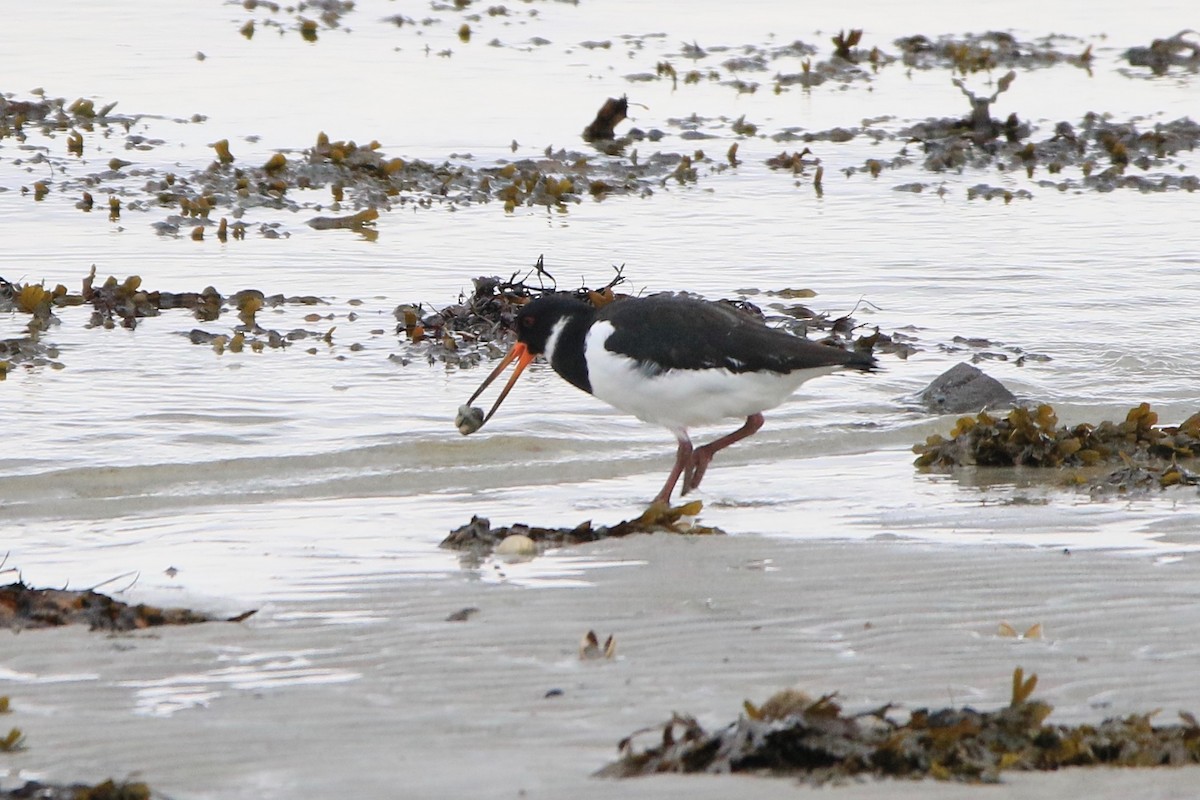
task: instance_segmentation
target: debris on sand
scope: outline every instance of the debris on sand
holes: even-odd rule
[[[1065,767],[1102,766],[1146,767],[1200,764],[1200,724],[1192,714],[1180,712],[1181,723],[1155,726],[1150,721],[1156,712],[1107,719],[1097,725],[1053,725],[1044,723],[1053,710],[1048,703],[1030,699],[1037,682],[1036,674],[1026,679],[1020,667],[1014,671],[1010,706],[986,713],[969,708],[916,709],[904,723],[892,719],[893,704],[859,714],[844,714],[833,693],[814,699],[794,689],[778,693],[760,707],[747,701],[740,719],[717,731],[708,733],[693,716],[676,714],[661,727],[639,730],[619,743],[620,758],[597,772],[600,777],[631,777],[668,772],[711,773],[747,772],[784,775],[817,785],[863,776],[951,780],[969,783],[998,783],[1003,771],[1055,770]],[[633,739],[644,734],[658,734],[658,742],[643,749],[636,747]]]
[[[785,149],[778,155],[766,159],[765,163],[771,170],[788,170],[797,175],[803,172],[807,166],[819,166],[819,159],[813,158],[805,160],[804,156],[813,154],[807,146],[802,149],[789,154]]]
[[[151,800],[155,795],[146,783],[138,782],[116,782],[110,779],[93,786],[82,784],[50,784],[37,781],[27,781],[24,785],[8,790],[0,789],[0,800]]]
[[[71,624],[87,624],[90,630],[129,631],[165,625],[178,625],[217,621],[214,617],[183,608],[160,608],[143,604],[132,606],[92,590],[36,589],[18,582],[0,587],[0,628],[17,629],[34,629],[56,627]],[[242,621],[256,612],[251,611],[223,621]]]
[[[1123,465],[1114,473],[1094,475],[1079,471],[1069,476],[1069,482],[1096,490],[1105,489],[1121,492],[1160,486],[1200,484],[1200,477],[1177,462],[1200,457],[1200,411],[1177,426],[1158,426],[1158,416],[1146,402],[1130,410],[1122,422],[1104,421],[1096,425],[1059,426],[1053,407],[1043,404],[1035,408],[1017,407],[1004,418],[996,418],[983,411],[975,417],[960,417],[947,438],[935,434],[913,447],[917,467],[943,469],[966,465],[1012,467],[1016,466],[1084,468]]]
[[[594,630],[589,630],[582,638],[579,648],[579,660],[610,660],[616,657],[617,642],[614,636],[610,634],[601,646],[600,640]]]
[[[572,528],[547,528],[518,523],[511,526],[492,527],[488,519],[476,516],[468,523],[452,531],[439,545],[444,548],[467,551],[479,557],[490,553],[507,537],[515,535],[526,537],[542,548],[565,546],[637,534],[646,534],[663,532],[696,535],[723,535],[724,531],[718,528],[693,524],[702,507],[701,501],[693,501],[676,507],[670,507],[662,503],[652,504],[641,516],[612,525],[594,527],[590,519]]]

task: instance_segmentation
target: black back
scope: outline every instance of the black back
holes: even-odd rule
[[[550,364],[557,373],[577,387],[591,393],[584,351],[587,333],[594,321],[609,321],[615,329],[605,342],[606,350],[632,358],[648,376],[673,370],[726,369],[735,373],[762,371],[786,373],[801,369],[837,366],[868,370],[874,366],[874,359],[868,355],[810,342],[787,333],[766,327],[761,321],[730,308],[706,301],[670,295],[620,299],[598,310],[584,302],[564,294],[543,296],[527,304],[516,317],[517,337],[535,355],[543,354],[556,323],[566,320]]]
[[[599,310],[595,319],[611,321],[616,330],[606,343],[606,349],[634,358],[644,370],[651,374],[674,369],[688,370],[722,368],[737,373],[753,371],[790,372],[795,370],[831,366],[871,369],[875,361],[871,356],[811,342],[765,326],[761,321],[728,307],[706,301],[668,295],[618,301]]]

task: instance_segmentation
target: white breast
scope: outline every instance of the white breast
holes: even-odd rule
[[[769,372],[731,372],[725,369],[677,370],[653,374],[639,368],[633,359],[605,350],[604,343],[613,332],[612,324],[602,321],[594,324],[588,334],[585,352],[592,393],[601,400],[644,421],[663,426],[673,430],[714,423],[726,418],[742,418],[781,405],[805,380],[833,372],[836,366],[799,370],[784,374]]]

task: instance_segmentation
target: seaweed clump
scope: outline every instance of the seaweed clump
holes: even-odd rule
[[[1178,465],[1178,459],[1193,459],[1200,455],[1200,411],[1177,426],[1158,426],[1158,416],[1146,402],[1128,411],[1124,421],[1060,426],[1053,408],[1045,403],[1035,408],[1017,407],[1002,419],[983,413],[958,419],[948,438],[936,434],[914,447],[917,467],[940,468],[973,465],[981,466],[1088,467],[1110,464],[1124,464],[1123,468],[1105,480],[1121,489],[1146,486],[1156,481],[1161,486],[1200,483],[1200,478]]]
[[[32,150],[31,135],[47,139],[38,158],[48,162],[57,180],[38,180],[20,189],[36,201],[60,198],[87,214],[107,206],[109,222],[122,221],[122,214],[163,211],[166,217],[150,224],[159,235],[204,241],[210,232],[222,243],[242,239],[255,228],[263,238],[285,238],[290,235],[281,222],[245,222],[242,218],[249,210],[266,209],[293,212],[325,208],[344,214],[311,218],[307,224],[316,230],[349,229],[370,241],[379,235],[373,224],[383,212],[398,208],[466,207],[498,201],[509,214],[520,208],[541,206],[563,212],[588,198],[599,200],[616,195],[651,196],[657,188],[684,175],[694,183],[696,155],[657,152],[647,157],[611,157],[547,147],[541,155],[475,168],[471,154],[452,154],[440,163],[385,155],[378,141],[334,140],[321,131],[312,147],[280,149],[258,165],[239,161],[226,137],[213,143],[216,158],[205,167],[175,174],[108,155],[107,137],[123,132],[127,151],[146,151],[165,144],[164,140],[129,131],[144,115],[112,115],[113,103],[98,107],[92,100],[14,99],[0,93],[0,140],[11,137]],[[624,120],[625,99],[612,101],[606,125],[593,130],[597,142],[609,142],[615,156],[626,142],[662,136],[633,131],[613,143],[611,126]],[[56,155],[50,144],[65,130],[67,157]],[[316,38],[317,23],[310,20],[300,24]],[[312,190],[324,190],[330,200],[318,199]],[[203,122],[201,114],[177,123]],[[253,20],[243,30],[253,36]]]
[[[608,98],[597,113],[595,119],[585,127],[581,135],[586,142],[611,141],[615,139],[615,126],[627,118],[628,106],[627,95],[620,98]]]
[[[817,785],[861,775],[904,778],[931,778],[972,783],[997,783],[1003,771],[1055,770],[1067,766],[1177,766],[1200,763],[1200,726],[1191,714],[1180,712],[1181,724],[1152,726],[1153,713],[1106,719],[1098,725],[1046,725],[1053,706],[1031,698],[1037,679],[1014,670],[1012,698],[1008,707],[986,713],[969,708],[916,709],[903,724],[889,717],[890,705],[860,714],[844,714],[833,694],[815,700],[793,689],[778,693],[760,707],[747,701],[740,719],[715,732],[707,732],[692,716],[676,714],[661,727],[661,742],[644,749],[635,748],[634,740],[638,735],[659,731],[658,727],[642,730],[619,742],[620,758],[596,773],[604,777],[629,777],[666,772],[767,772],[792,776]]]
[[[499,358],[510,344],[516,316],[524,305],[536,297],[559,292],[555,279],[545,268],[542,255],[524,276],[519,271],[506,278],[495,276],[482,276],[472,279],[473,289],[470,295],[459,294],[458,302],[426,314],[420,303],[399,305],[393,310],[397,322],[396,333],[408,344],[403,354],[393,354],[390,359],[404,366],[416,359],[426,359],[430,365],[441,361],[451,366],[474,367],[486,357]],[[576,298],[600,307],[618,298],[613,289],[626,282],[622,267],[614,267],[615,274],[608,283],[595,289],[584,286],[569,293]]]
[[[662,503],[654,503],[639,517],[609,526],[595,526],[588,520],[572,528],[548,528],[517,523],[511,526],[492,527],[488,519],[476,516],[468,523],[452,531],[439,545],[443,548],[465,551],[477,556],[487,555],[509,536],[526,536],[539,548],[564,546],[632,535],[662,532],[707,535],[725,533],[718,528],[691,524],[689,520],[699,513],[702,507],[701,501],[694,501],[675,507],[670,507]]]
[[[1185,30],[1167,38],[1153,40],[1150,46],[1129,48],[1123,55],[1132,67],[1149,67],[1155,76],[1165,75],[1172,66],[1184,67],[1194,72],[1200,69],[1200,42],[1195,31]]]
[[[43,340],[42,335],[56,320],[52,312],[52,304],[68,290],[60,286],[50,290],[39,284],[29,284],[23,285],[0,278],[0,313],[20,312],[30,314],[30,319],[26,325],[26,332],[20,336],[0,339],[0,380],[4,380],[8,373],[17,364],[28,366],[60,365],[55,360],[59,354],[57,348]]]
[[[996,90],[989,95],[980,96],[968,89],[962,80],[954,79],[953,83],[967,99],[970,105],[970,115],[964,118],[929,119],[902,130],[901,134],[919,142],[926,154],[924,167],[932,171],[959,170],[966,166],[979,168],[988,166],[999,152],[1003,152],[1004,148],[999,141],[1002,136],[1010,149],[1021,140],[1030,136],[1030,125],[1021,122],[1014,112],[1003,121],[991,117],[992,106],[1004,92],[1008,90],[1016,77],[1015,71],[1010,71],[996,81]]]
[[[82,784],[49,784],[38,781],[27,781],[24,785],[8,790],[0,790],[0,800],[149,800],[155,795],[146,783],[140,782],[116,782],[110,779],[93,786]]]

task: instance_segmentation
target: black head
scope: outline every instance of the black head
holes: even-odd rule
[[[567,294],[549,294],[536,299],[524,306],[515,319],[517,338],[534,355],[544,354],[546,346],[556,324],[560,321],[581,317],[588,318],[594,315],[595,309],[590,305]]]

